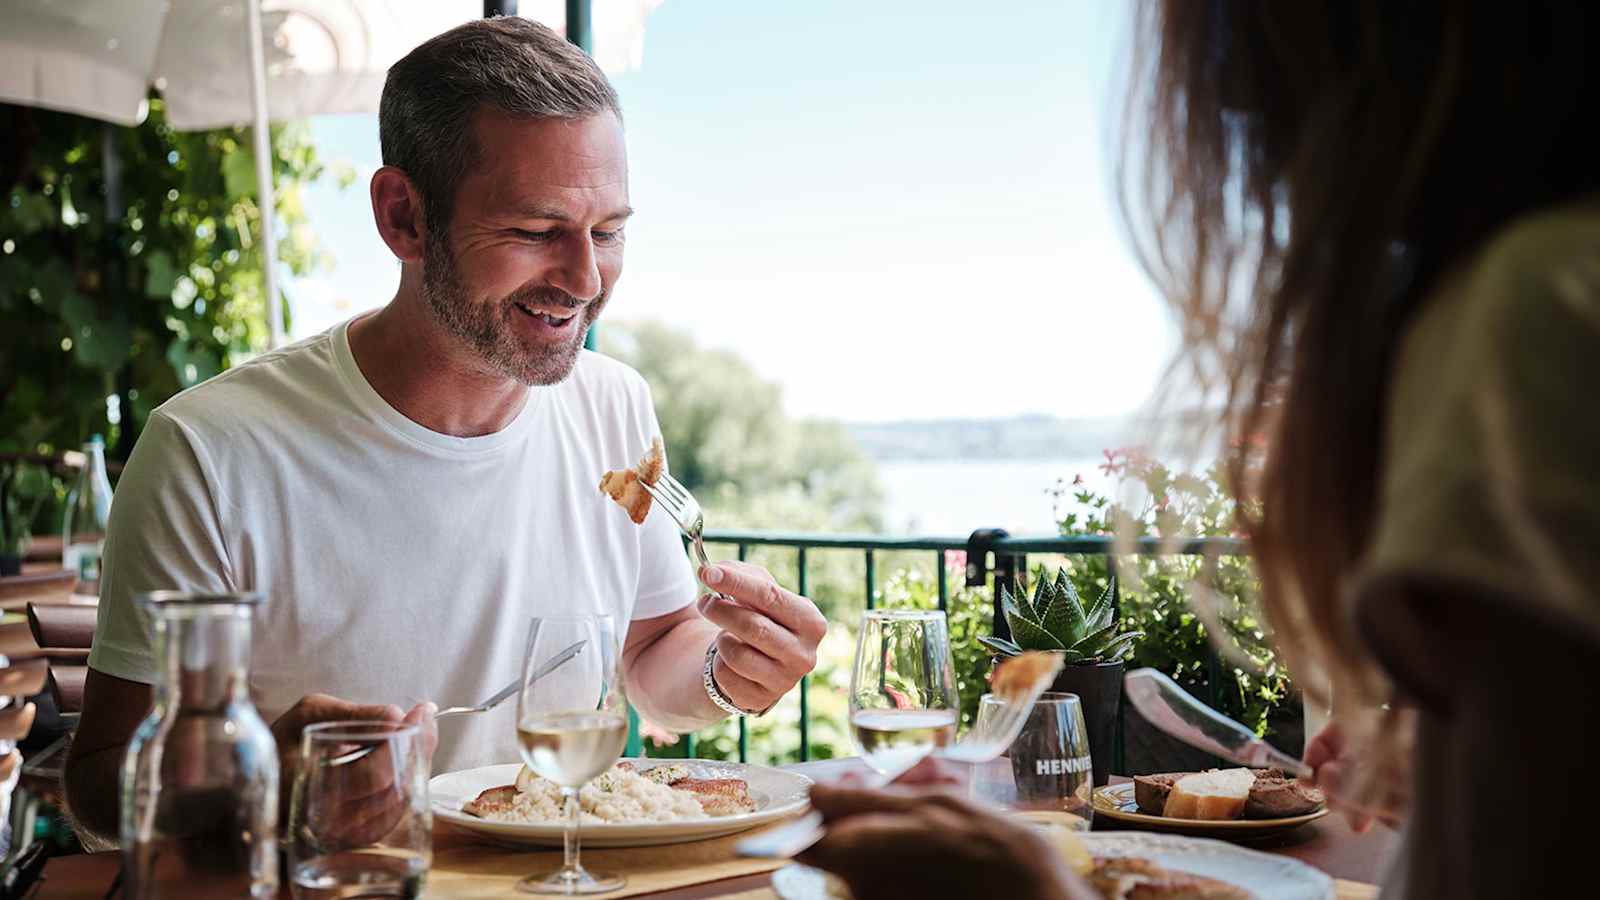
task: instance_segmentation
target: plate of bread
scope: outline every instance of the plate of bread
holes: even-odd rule
[[[1092,799],[1095,816],[1147,830],[1216,837],[1256,838],[1297,828],[1328,814],[1326,799],[1321,791],[1275,769],[1236,768],[1193,773],[1169,773],[1135,776],[1132,782],[1096,788]]]

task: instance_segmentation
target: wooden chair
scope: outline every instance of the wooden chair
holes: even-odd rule
[[[28,624],[33,638],[39,647],[38,655],[48,661],[50,676],[49,683],[52,696],[63,716],[81,714],[84,685],[87,675],[87,660],[94,635],[97,613],[97,607],[82,605],[42,605],[31,602],[27,607]]]
[[[19,610],[31,603],[68,603],[77,582],[77,576],[69,570],[57,568],[52,570],[36,571],[26,571],[22,574],[13,576],[0,576],[0,609],[8,611]]]
[[[24,557],[24,563],[46,564],[52,562],[60,563],[63,555],[63,547],[61,535],[35,535],[32,540]]]

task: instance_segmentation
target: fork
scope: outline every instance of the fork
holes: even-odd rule
[[[486,712],[494,709],[518,691],[521,681],[519,677],[485,701],[473,706],[456,706],[440,710],[434,715],[435,721],[448,717]],[[529,676],[527,683],[531,684],[578,655],[588,640],[580,640],[550,658]],[[324,765],[329,767],[340,766],[359,760],[377,749],[378,744],[366,746],[327,760]]]
[[[700,504],[686,488],[668,473],[663,471],[654,485],[642,480],[638,482],[646,491],[674,520],[682,532],[689,540],[698,564],[696,577],[699,581],[699,570],[711,566],[703,544],[704,516]],[[717,594],[701,581],[701,586],[711,593]]]
[[[948,760],[972,764],[986,763],[1001,755],[1019,735],[1036,701],[1052,682],[1057,672],[1053,670],[1036,679],[1028,688],[1003,701],[997,713],[976,724],[952,746],[935,750],[931,755]],[[790,858],[810,847],[824,835],[822,814],[813,810],[794,821],[741,841],[735,848],[739,856],[764,858]],[[918,760],[901,768],[868,781],[867,786],[877,788],[892,782],[917,764]]]

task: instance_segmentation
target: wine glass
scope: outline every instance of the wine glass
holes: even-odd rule
[[[529,769],[559,786],[565,801],[564,861],[559,871],[529,876],[517,884],[520,891],[544,894],[592,894],[616,890],[626,884],[622,875],[587,872],[579,862],[580,789],[589,781],[614,766],[624,747],[629,729],[618,633],[614,619],[607,614],[533,618],[529,633],[517,714],[518,741],[521,754]],[[530,683],[532,675],[575,646],[581,647],[576,655]]]
[[[948,745],[954,739],[959,719],[959,701],[945,613],[937,611],[907,610],[867,610],[863,617],[850,686],[849,709],[852,738],[865,763],[882,775],[892,778],[908,769],[935,749]]]

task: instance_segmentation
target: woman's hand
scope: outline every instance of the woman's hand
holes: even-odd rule
[[[1364,833],[1375,819],[1392,828],[1398,827],[1409,806],[1409,779],[1397,764],[1382,765],[1380,772],[1373,773],[1369,767],[1377,764],[1369,757],[1359,752],[1345,729],[1337,720],[1332,720],[1306,744],[1303,762],[1314,771],[1314,784],[1326,793],[1330,805],[1342,812],[1355,832]],[[1372,785],[1361,785],[1362,778],[1377,779]]]
[[[1098,895],[1068,867],[1064,858],[1039,831],[999,812],[968,802],[949,791],[950,771],[931,763],[918,766],[887,790],[821,785],[813,787],[810,800],[827,822],[825,837],[802,855],[800,861],[838,874],[849,886],[857,900],[910,897],[926,900],[994,896],[1017,900],[1097,900]]]

